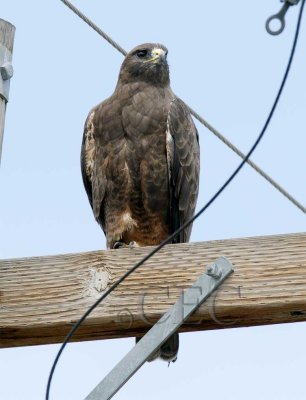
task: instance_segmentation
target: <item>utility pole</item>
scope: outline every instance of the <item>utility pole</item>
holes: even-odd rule
[[[177,300],[183,291],[190,287],[209,265],[222,255],[233,264],[235,271],[221,286],[180,328],[180,332],[306,321],[306,233],[293,234],[167,245],[126,280],[90,315],[73,337],[73,341],[92,340],[124,337],[141,336],[150,329]],[[91,305],[121,276],[153,248],[147,247],[132,248],[19,259],[0,260],[0,348],[55,343],[62,342],[72,326]],[[196,290],[196,294],[204,292]]]
[[[4,133],[5,117],[6,105],[8,101],[9,93],[9,89],[10,79],[13,75],[12,58],[13,46],[14,42],[15,28],[12,24],[0,18],[0,164],[1,160],[3,137]]]

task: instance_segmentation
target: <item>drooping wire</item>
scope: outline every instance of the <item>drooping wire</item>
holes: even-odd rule
[[[155,248],[151,251],[124,274],[99,298],[83,315],[79,320],[71,329],[67,335],[58,352],[52,365],[48,379],[45,399],[49,400],[50,391],[52,379],[54,372],[60,357],[68,342],[83,322],[92,311],[121,283],[131,274],[165,246],[167,244],[173,240],[178,234],[196,220],[219,196],[223,191],[233,180],[245,164],[258,145],[265,133],[273,115],[280,98],[290,70],[295,52],[300,29],[301,23],[305,2],[306,0],[302,0],[301,6],[299,12],[297,24],[292,47],[287,65],[281,84],[274,102],[263,127],[258,137],[244,159],[226,181],[213,196],[195,215]]]
[[[102,37],[110,44],[122,54],[125,56],[128,53],[123,48],[108,35],[102,30],[92,21],[71,3],[67,0],[59,0],[63,3]],[[271,177],[256,164],[251,160],[247,159],[247,163],[258,173],[272,185],[276,189],[287,198],[287,199],[304,213],[306,214],[306,208],[299,202],[281,186]],[[211,132],[234,152],[242,159],[246,159],[246,155],[241,151],[223,135],[194,110],[185,103],[184,103],[189,110],[192,115]]]

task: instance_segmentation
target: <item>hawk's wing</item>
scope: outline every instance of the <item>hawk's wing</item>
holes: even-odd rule
[[[169,171],[170,193],[171,198],[170,207],[170,220],[171,232],[173,232],[193,216],[195,210],[198,192],[199,183],[200,155],[197,129],[185,104],[179,99],[175,97],[171,104],[168,116],[167,125],[167,136],[166,140],[167,156]],[[182,231],[173,242],[189,242],[192,226],[191,225]]]
[[[104,230],[104,222],[100,213],[105,193],[106,183],[106,167],[108,160],[105,150],[102,146],[100,146],[95,135],[96,129],[94,125],[94,118],[96,109],[93,109],[89,114],[85,122],[81,153],[81,169],[84,186],[88,196],[89,201],[94,213],[96,219]],[[98,160],[102,161],[100,166]]]

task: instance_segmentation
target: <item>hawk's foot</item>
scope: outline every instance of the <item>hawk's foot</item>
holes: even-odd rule
[[[125,243],[121,241],[116,241],[118,242],[115,242],[112,248],[115,249],[124,248],[128,248],[132,249],[136,247],[140,247],[137,242],[133,241],[131,241],[128,245]]]
[[[116,241],[118,242],[115,242],[112,248],[114,249],[125,248],[129,246],[124,243],[125,242],[120,241]]]
[[[134,241],[131,241],[129,244],[129,248],[132,249],[138,247],[140,247],[138,243]]]

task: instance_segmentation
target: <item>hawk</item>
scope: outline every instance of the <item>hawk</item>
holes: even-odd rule
[[[194,215],[198,193],[199,179],[199,145],[197,131],[187,107],[173,92],[170,87],[169,68],[167,61],[168,48],[160,44],[141,44],[127,54],[121,67],[117,84],[113,94],[90,111],[85,124],[81,155],[81,167],[84,184],[95,218],[105,232],[108,248],[117,248],[123,246],[146,246],[159,244]],[[173,334],[156,354],[166,361],[175,361],[178,349],[178,334]],[[173,243],[189,242],[191,231],[191,224],[174,239]]]

